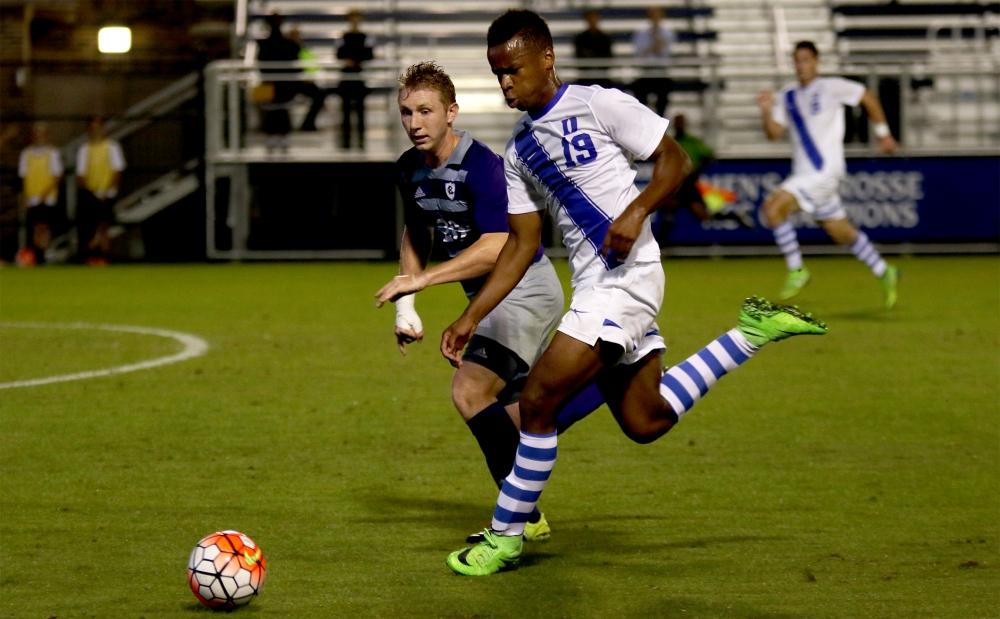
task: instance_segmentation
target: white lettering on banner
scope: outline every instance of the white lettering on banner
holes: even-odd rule
[[[923,189],[923,173],[918,171],[906,172],[902,171],[880,172],[858,172],[849,174],[841,183],[840,190],[842,198],[846,201],[863,201],[867,200],[900,202],[921,200],[924,196]]]
[[[915,228],[919,223],[919,214],[916,202],[870,202],[854,203],[846,202],[844,206],[851,221],[862,228],[877,228],[881,227],[898,228]]]
[[[918,202],[924,198],[923,184],[924,180],[923,173],[918,171],[877,171],[851,173],[841,182],[840,190],[844,205],[852,222],[864,228],[915,228],[919,223],[919,215]]]
[[[721,230],[736,230],[743,226],[740,222],[750,222],[760,226],[764,225],[759,217],[755,217],[758,206],[768,194],[779,186],[783,179],[779,173],[749,174],[726,173],[728,174],[703,175],[703,179],[708,185],[733,192],[737,195],[735,202],[727,204],[721,213],[737,214],[739,221],[732,219],[711,219],[701,223],[702,229]]]
[[[781,175],[776,173],[754,174],[729,173],[725,174],[704,175],[704,180],[710,185],[731,191],[737,194],[737,202],[761,202],[767,194],[779,186],[783,179]]]
[[[924,197],[924,174],[918,171],[877,171],[851,173],[841,182],[840,189],[842,200],[849,217],[856,224],[865,228],[916,228],[920,221],[918,204]],[[784,178],[778,173],[751,174],[728,173],[703,176],[708,184],[737,193],[736,202],[728,205],[724,212],[746,213],[751,220],[755,211],[767,195],[779,187]],[[796,227],[816,227],[815,222],[805,213],[795,213],[792,218]],[[703,222],[705,229],[728,229],[730,225],[716,225],[711,222]],[[756,219],[760,222],[759,211]]]

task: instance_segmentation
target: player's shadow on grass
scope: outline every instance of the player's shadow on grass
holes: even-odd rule
[[[554,522],[553,541],[547,544],[530,544],[521,561],[521,568],[529,568],[562,557],[564,550],[571,550],[582,561],[600,560],[605,565],[663,564],[676,559],[678,551],[782,540],[778,536],[727,536],[680,538],[669,533],[674,519],[668,515],[640,514],[595,514],[582,518],[561,519]],[[396,494],[370,493],[355,497],[364,507],[364,514],[350,519],[354,526],[399,526],[413,528],[428,527],[434,529],[434,533],[419,550],[440,550],[441,542],[450,540],[460,544],[468,534],[488,525],[489,512],[482,503],[421,496],[403,496]]]
[[[821,319],[835,327],[837,321],[867,322],[876,323],[890,323],[899,322],[898,316],[894,312],[886,310],[881,307],[870,307],[868,308],[858,308],[839,311],[818,313]]]
[[[374,524],[397,523],[407,524],[438,523],[445,526],[468,527],[470,523],[482,524],[488,516],[490,507],[480,502],[468,502],[421,496],[407,496],[380,494],[368,494],[356,498],[366,507],[367,515],[350,519],[357,524]]]
[[[251,602],[249,605],[241,606],[231,610],[213,610],[197,602],[181,605],[182,611],[189,613],[205,613],[214,616],[224,616],[230,613],[238,611],[240,616],[257,613],[260,609]]]
[[[590,517],[583,519],[570,519],[561,521],[560,531],[575,540],[580,540],[583,545],[591,545],[601,548],[602,552],[613,550],[616,556],[627,553],[648,554],[657,550],[709,549],[715,547],[737,545],[749,543],[781,541],[788,538],[779,536],[743,535],[700,537],[680,539],[669,532],[675,530],[668,526],[652,525],[651,531],[640,525],[631,524],[627,530],[588,526],[596,522],[609,522],[614,523],[644,521],[660,521],[675,522],[674,518],[665,516],[621,515],[608,514]],[[637,539],[645,540],[640,542],[632,541]]]

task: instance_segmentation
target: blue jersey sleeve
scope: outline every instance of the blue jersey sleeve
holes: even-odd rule
[[[475,156],[470,158],[468,169],[470,178],[467,187],[471,193],[474,222],[480,234],[508,231],[507,210],[507,193],[502,160],[490,150],[477,144]]]

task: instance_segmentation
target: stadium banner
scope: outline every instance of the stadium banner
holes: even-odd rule
[[[1000,157],[928,157],[850,158],[847,163],[848,173],[841,186],[841,196],[849,217],[875,241],[886,243],[993,243],[1000,241]],[[702,176],[700,188],[707,201],[725,205],[717,218],[701,223],[686,208],[676,212],[665,242],[669,245],[758,244],[774,245],[773,234],[763,224],[759,207],[765,198],[790,172],[789,160],[744,159],[713,161]],[[795,217],[801,243],[807,244],[832,242],[806,214],[798,213]],[[640,187],[647,182],[651,167],[645,166],[640,171]]]

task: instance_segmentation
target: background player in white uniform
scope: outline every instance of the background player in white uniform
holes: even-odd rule
[[[639,443],[649,443],[666,433],[720,377],[750,358],[762,344],[800,333],[825,333],[825,327],[802,314],[774,306],[761,299],[747,300],[737,326],[665,374],[661,362],[664,346],[654,323],[662,302],[664,274],[648,217],[681,183],[690,170],[689,158],[666,131],[668,122],[619,90],[561,84],[556,74],[552,37],[544,20],[532,11],[510,10],[495,20],[488,31],[488,59],[508,105],[526,112],[516,126],[505,156],[511,231],[490,276],[461,317],[442,335],[441,352],[455,364],[479,321],[509,293],[529,267],[540,245],[543,212],[547,207],[555,217],[569,252],[574,292],[571,305],[552,340],[530,372],[520,401],[521,431],[515,466],[503,483],[490,528],[484,531],[482,543],[453,552],[446,561],[451,569],[463,575],[486,575],[517,565],[521,552],[521,532],[541,493],[556,460],[556,411],[583,385],[596,380],[624,434]],[[633,158],[654,160],[652,179],[642,193],[635,188]]]
[[[486,146],[452,127],[458,113],[454,86],[447,74],[434,63],[418,63],[405,70],[399,81],[398,105],[402,124],[414,146],[401,156],[396,166],[406,220],[400,251],[400,274],[376,293],[378,307],[388,301],[396,301],[395,333],[400,352],[405,354],[405,345],[423,339],[423,326],[415,308],[414,293],[429,286],[459,281],[470,297],[477,291],[492,268],[507,237],[507,204],[502,160]],[[453,377],[452,401],[477,440],[498,487],[511,470],[518,442],[517,405],[506,406],[516,399],[530,365],[534,363],[565,307],[561,284],[548,258],[539,251],[519,285],[479,324],[463,362]],[[600,405],[602,400],[596,388],[584,389],[560,415],[558,429],[562,430]],[[536,510],[526,526],[525,537],[530,540],[545,540],[551,532],[546,519]],[[450,258],[427,269],[431,247],[435,242],[447,252]]]
[[[837,77],[818,77],[818,51],[811,41],[802,41],[796,44],[793,56],[798,82],[786,86],[777,98],[770,92],[762,92],[758,97],[764,131],[771,141],[790,135],[794,153],[792,174],[763,204],[764,215],[785,257],[789,272],[780,295],[783,300],[797,295],[810,279],[809,271],[804,267],[794,226],[788,217],[796,210],[802,210],[816,219],[835,242],[849,246],[856,257],[866,263],[882,284],[886,308],[892,308],[897,298],[898,269],[884,261],[864,232],[859,230],[848,220],[839,196],[839,184],[846,172],[843,144],[845,128],[843,106],[863,105],[869,117],[881,151],[887,153],[896,152],[897,145],[889,130],[882,107],[876,95],[857,82]]]

